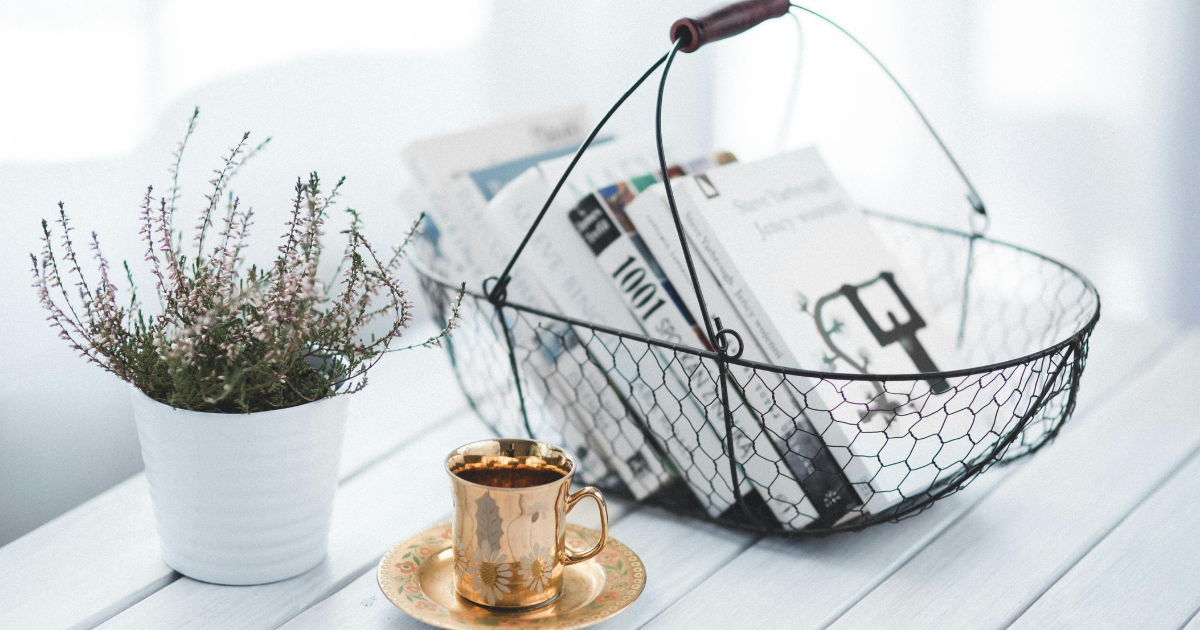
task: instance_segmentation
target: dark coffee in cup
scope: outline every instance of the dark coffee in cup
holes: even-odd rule
[[[549,466],[505,465],[483,464],[469,464],[452,472],[457,476],[469,482],[485,486],[499,488],[528,488],[552,483],[565,477],[567,473]]]

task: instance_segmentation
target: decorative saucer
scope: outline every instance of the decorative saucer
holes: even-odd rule
[[[424,531],[398,544],[385,554],[379,565],[377,579],[383,593],[399,609],[418,620],[440,628],[455,629],[490,627],[536,628],[558,630],[582,628],[610,618],[636,600],[645,586],[645,569],[639,557],[626,546],[610,536],[601,552],[590,560],[565,567],[563,594],[555,603],[529,610],[499,611],[476,605],[458,595],[453,583],[452,525],[448,522]],[[568,523],[566,535],[568,545],[579,550],[590,548],[599,538],[599,532]]]

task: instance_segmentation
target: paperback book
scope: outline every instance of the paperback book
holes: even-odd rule
[[[642,499],[657,491],[671,481],[673,475],[651,443],[645,437],[645,424],[640,415],[627,404],[624,390],[593,356],[598,351],[607,352],[590,333],[577,334],[573,327],[561,322],[540,320],[536,331],[537,339],[525,346],[539,349],[530,362],[539,379],[558,386],[550,396],[572,417],[576,417],[592,440],[593,447],[602,454],[635,498]],[[493,207],[479,204],[481,199],[462,189],[458,198],[470,204],[469,220],[474,224],[481,248],[493,252],[493,274],[498,274],[503,267],[515,246],[510,239],[502,237],[504,228],[497,223],[498,215]],[[560,302],[543,289],[533,265],[526,261],[515,266],[508,288],[508,298],[511,302],[552,312],[561,312]],[[535,286],[537,295],[519,289],[528,286]],[[480,188],[475,195],[484,193]]]
[[[610,278],[627,296],[629,305],[662,337],[669,341],[699,346],[712,351],[702,323],[681,298],[672,281],[657,261],[625,212],[625,204],[632,200],[637,186],[653,180],[652,176],[604,188],[581,201],[572,212],[582,234],[592,247],[602,268],[609,272]],[[727,389],[732,393],[730,404],[737,460],[780,523],[789,528],[800,529],[819,517],[800,480],[817,481],[809,475],[801,476],[790,470],[762,424],[762,413],[768,414],[778,424],[784,414],[772,401],[773,393],[745,366],[732,365]],[[703,367],[696,357],[680,353],[680,363],[690,377],[691,394],[697,397],[708,412],[710,425],[719,426],[724,423],[724,409],[717,390],[715,367]],[[830,524],[846,513],[847,509],[839,509],[836,514],[825,513]],[[819,497],[825,489],[812,484],[809,489]]]
[[[759,486],[780,523],[787,529],[801,529],[813,521],[829,526],[858,514],[863,502],[806,416],[801,394],[777,373],[731,364],[730,371],[743,408],[735,415],[738,429],[751,451],[740,454],[753,483]],[[698,304],[670,210],[657,177],[634,178],[627,186],[640,193],[635,199],[621,185],[602,190],[614,215],[652,266],[662,271],[665,281],[676,287],[684,305],[681,311]],[[698,279],[711,316],[721,318],[723,326],[742,332],[742,358],[771,365],[777,362],[763,351],[763,346],[732,303],[694,244],[689,242]],[[803,492],[803,500],[794,500],[797,490]]]
[[[752,329],[776,340],[782,364],[832,372],[892,374],[931,372],[954,368],[957,357],[948,332],[927,325],[921,313],[931,311],[919,282],[898,265],[834,179],[814,148],[757,162],[732,164],[681,180],[675,190],[684,225],[703,256],[730,288],[731,301]],[[931,409],[946,409],[955,392],[945,380],[934,378],[913,382],[905,392],[887,391],[882,382],[791,379],[806,395],[809,418],[864,499],[867,511],[881,511],[925,489],[947,471],[936,460],[947,437],[978,443],[992,427],[963,426],[947,413],[930,413]],[[966,412],[960,418],[972,425]]]
[[[544,399],[549,407],[560,410],[560,423],[570,426],[569,418],[583,426],[593,453],[599,453],[637,499],[645,498],[667,484],[674,476],[653,444],[645,438],[645,422],[628,402],[628,392],[594,358],[597,341],[591,334],[580,335],[566,323],[542,321],[536,330],[522,328],[514,332],[537,337],[518,345],[539,348],[530,359],[533,370],[540,378],[528,379],[535,388],[544,387]],[[475,168],[443,174],[439,195],[462,231],[467,232],[472,256],[482,261],[481,266],[491,277],[500,273],[517,247],[512,224],[488,204],[500,193],[514,187],[511,179],[546,159],[575,154],[583,133],[561,133],[553,136],[555,141],[569,141],[566,145],[547,146],[528,141],[514,143],[533,152],[518,155],[503,139],[523,134],[540,137],[529,128],[586,129],[583,124],[568,125],[575,117],[573,108],[559,112],[545,112],[533,118],[505,121],[488,127],[475,142],[458,143],[459,148],[472,152]],[[506,293],[508,301],[552,312],[562,312],[561,295],[545,289],[527,258],[515,267]],[[446,158],[444,147],[438,146],[438,159],[419,159],[419,163],[455,164],[460,162]],[[505,161],[481,162],[479,155],[503,156]],[[538,199],[529,201],[540,208],[548,195],[548,189]],[[607,140],[599,139],[593,146],[601,145]]]

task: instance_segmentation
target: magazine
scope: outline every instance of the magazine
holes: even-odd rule
[[[464,182],[489,192],[502,185],[502,172],[492,160],[530,158],[519,151],[534,151],[534,161],[576,150],[590,123],[582,106],[503,120],[480,128],[416,141],[404,150],[405,162],[416,185],[405,190],[407,204],[427,212],[420,240],[425,262],[443,277],[464,280],[477,292],[487,276],[500,272],[502,252],[486,246],[489,240],[468,217],[486,203],[473,195]],[[577,456],[581,479],[593,484],[610,473],[606,441],[593,434],[588,412],[562,402],[575,399],[566,373],[553,365],[562,355],[577,351],[577,345],[568,326],[536,331],[508,323],[514,334],[524,335],[524,345],[543,349],[528,362],[538,379],[523,374],[529,427],[518,409],[496,392],[472,392],[474,400],[491,417],[499,420],[497,429],[508,435],[534,434],[557,440]],[[514,301],[544,308],[552,305],[527,273],[520,273],[508,287]],[[467,342],[462,347],[504,347],[499,340]],[[459,331],[455,335],[495,334],[487,330]],[[507,362],[494,362],[496,369],[507,369]],[[501,325],[494,317],[493,329]]]
[[[421,187],[428,191],[439,191],[452,180],[482,169],[528,156],[572,146],[576,146],[584,140],[593,123],[585,106],[581,105],[532,112],[510,117],[462,131],[419,139],[409,144],[401,153],[405,166]],[[494,193],[502,184],[484,184]]]

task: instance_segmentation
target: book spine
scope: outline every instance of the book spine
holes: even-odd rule
[[[598,448],[603,449],[609,462],[635,497],[641,500],[668,484],[674,476],[664,464],[654,444],[646,439],[646,418],[663,412],[653,404],[653,393],[636,380],[639,363],[603,336],[586,331],[572,331],[580,343],[569,348],[569,353],[556,363],[560,375],[567,380],[588,422],[591,432],[599,437]],[[579,299],[587,297],[578,278],[572,276],[568,252],[561,251],[546,234],[555,224],[554,217],[548,216],[542,230],[536,233],[525,253],[527,263],[519,271],[526,277],[534,273],[554,306],[546,310],[578,313]],[[531,169],[512,181],[492,199],[486,210],[493,222],[501,224],[491,236],[491,240],[512,242],[540,209],[549,191],[537,169]],[[584,260],[584,264],[594,266],[594,261]],[[594,308],[599,305],[592,301],[587,306]]]
[[[660,369],[668,373],[664,383],[673,398],[690,403],[674,421],[685,429],[670,423],[651,427],[663,442],[696,496],[712,516],[717,517],[735,503],[730,467],[729,454],[725,452],[723,407],[717,390],[717,380],[697,356],[686,353],[671,353],[654,348],[664,361]],[[652,336],[677,343],[686,343],[700,333],[695,321],[688,321],[678,309],[678,297],[671,286],[660,283],[631,240],[621,233],[594,193],[583,198],[569,213],[572,224],[594,254],[595,259],[640,325]]]
[[[530,334],[536,337],[537,350],[524,367],[523,382],[530,386],[541,402],[541,422],[536,422],[529,409],[532,434],[538,439],[567,446],[579,464],[580,480],[587,484],[594,484],[617,471],[613,465],[608,439],[595,430],[594,416],[578,390],[577,380],[572,379],[571,368],[576,365],[579,342],[570,326],[554,324],[540,326]],[[519,431],[511,435],[521,435],[527,431]]]
[[[523,384],[534,395],[526,399],[526,410],[529,420],[529,428],[520,416],[508,408],[500,408],[515,401],[491,391],[476,390],[472,379],[463,379],[463,384],[475,405],[497,424],[494,428],[499,434],[508,436],[525,435],[531,428],[534,434],[559,443],[571,450],[576,456],[580,479],[592,484],[608,476],[611,468],[604,456],[603,441],[593,438],[570,405],[556,404],[556,400],[570,400],[569,386],[555,367],[553,353],[541,352],[530,357],[530,368],[539,373],[540,378],[523,378]],[[468,244],[473,240],[460,229],[460,223],[443,219],[444,207],[421,204],[429,214],[420,239],[430,251],[430,262],[435,271],[453,277],[481,280],[484,272],[472,256]],[[504,347],[497,330],[488,330],[486,339],[464,339],[484,332],[473,327],[460,327],[454,337],[466,341],[458,346],[463,348]],[[537,340],[538,347],[547,348],[543,340]],[[521,331],[521,335],[527,339],[531,331]],[[499,323],[493,320],[492,325],[498,327]]]
[[[669,481],[672,476],[652,447],[646,443],[637,422],[618,422],[618,418],[628,417],[608,381],[600,376],[586,349],[570,340],[579,338],[570,326],[558,322],[549,322],[542,327],[553,332],[538,339],[528,339],[530,347],[543,347],[554,337],[569,338],[543,371],[556,386],[554,390],[559,393],[564,407],[585,406],[573,415],[588,424],[585,434],[599,437],[592,445],[615,470],[634,496],[640,499],[650,495]],[[476,192],[464,180],[457,192],[460,207],[465,210],[463,220],[476,227],[477,233],[474,242],[486,245],[499,269],[501,256],[516,247],[506,242],[496,222],[503,215],[474,197]],[[527,265],[518,265],[508,288],[510,301],[550,311],[559,310],[550,296],[543,292]]]
[[[676,185],[676,202],[686,237],[709,267],[714,277],[735,309],[742,317],[750,332],[759,343],[771,363],[784,366],[799,366],[796,358],[718,239],[690,196],[703,193],[692,178],[679,180],[684,185]],[[825,451],[831,454],[852,485],[856,495],[866,503],[864,510],[881,510],[895,503],[891,495],[884,496],[873,489],[871,483],[878,471],[866,465],[870,458],[855,456],[851,449],[858,417],[835,420],[832,406],[824,402],[821,393],[837,394],[829,391],[828,383],[793,375],[783,381],[805,404],[802,409],[815,434],[823,439]]]
[[[622,480],[633,495],[639,500],[648,496],[667,483],[674,476],[662,466],[661,457],[645,440],[641,422],[618,393],[618,387],[596,364],[586,346],[582,344],[572,328],[566,326],[563,333],[554,335],[559,340],[551,341],[544,338],[540,343],[543,348],[552,347],[561,343],[564,347],[563,352],[558,352],[547,380],[558,385],[558,398],[584,432],[603,454],[610,467]]]
[[[746,407],[745,412],[734,416],[740,430],[752,444],[754,455],[742,460],[747,471],[782,524],[789,529],[801,529],[815,519],[830,526],[861,507],[861,500],[812,426],[781,375],[732,364],[729,371]],[[642,195],[625,206],[618,202],[624,197],[616,190],[607,196],[610,208],[635,239],[642,243],[669,280],[677,286],[692,287],[678,241],[678,233],[667,212],[667,205],[659,189]],[[752,361],[769,362],[753,334],[716,281],[703,257],[696,259],[698,277],[711,313],[720,315],[727,326],[747,333],[743,338],[742,356]],[[681,292],[695,298],[689,287]]]

